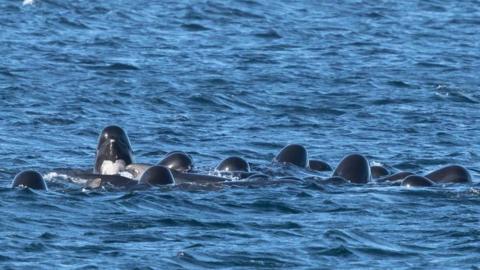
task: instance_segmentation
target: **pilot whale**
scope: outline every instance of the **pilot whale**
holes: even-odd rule
[[[457,165],[449,165],[436,170],[429,173],[425,175],[425,177],[436,183],[467,183],[472,181],[472,177],[467,169],[461,166]]]
[[[297,144],[290,144],[281,149],[274,159],[274,163],[275,162],[286,164],[292,164],[297,166],[300,167],[306,168],[308,164],[308,153],[305,147],[301,145]]]
[[[48,190],[47,185],[43,178],[41,174],[35,171],[31,170],[26,170],[28,171],[23,171],[17,174],[12,182],[12,188],[19,187],[27,187],[32,189],[41,190]]]
[[[371,179],[371,172],[369,164],[367,159],[363,155],[357,154],[351,154],[344,157],[340,162],[333,173],[332,177],[338,176],[350,181],[350,182],[360,184],[368,183]]]
[[[192,171],[194,167],[193,160],[187,153],[180,151],[174,151],[165,155],[165,157],[160,161],[159,161],[157,165],[162,165],[170,169],[175,170],[181,172],[188,172]]]
[[[96,151],[94,168],[93,172],[97,174],[114,175],[125,169],[128,165],[134,162],[133,153],[132,148],[127,133],[121,128],[115,125],[111,125],[104,128],[99,136]]]
[[[299,144],[289,144],[280,150],[278,154],[275,157],[273,161],[276,162],[286,164],[291,164],[295,165],[299,167],[306,168],[316,171],[331,171],[332,167],[327,163],[323,161],[317,160],[310,160],[307,149],[303,146]]]

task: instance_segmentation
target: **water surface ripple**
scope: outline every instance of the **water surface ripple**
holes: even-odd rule
[[[442,268],[479,269],[480,235],[478,227],[480,212],[480,113],[480,60],[479,47],[480,6],[478,1],[352,1],[335,2],[238,0],[234,1],[86,1],[36,0],[32,5],[22,5],[22,0],[0,1],[0,180],[1,238],[0,264],[2,268],[70,268],[81,269],[116,268],[128,269],[187,268],[195,269],[312,268],[358,269],[383,268]],[[210,171],[219,160],[233,154],[247,158],[255,169],[266,171],[276,152],[288,142],[306,145],[311,156],[334,165],[347,153],[359,152],[389,168],[424,173],[447,164],[463,164],[473,174],[474,184],[460,186],[439,186],[427,189],[409,189],[379,184],[337,186],[312,182],[261,186],[235,185],[221,188],[181,187],[143,191],[82,191],[81,186],[58,177],[48,177],[49,192],[9,189],[10,180],[21,170],[36,169],[46,176],[56,168],[92,168],[97,134],[105,125],[119,124],[129,132],[137,162],[156,163],[163,154],[176,149],[190,152],[199,168]],[[302,178],[311,173],[287,168],[288,172]]]

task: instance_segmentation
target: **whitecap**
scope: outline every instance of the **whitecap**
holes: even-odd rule
[[[22,5],[26,6],[24,5],[33,5],[35,1],[36,0],[24,0],[22,4]]]

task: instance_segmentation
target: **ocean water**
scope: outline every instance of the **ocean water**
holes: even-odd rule
[[[113,268],[124,269],[276,269],[283,268],[380,269],[480,269],[480,243],[480,1],[472,1],[261,1],[253,0],[231,1],[86,1],[38,0],[34,1],[0,0],[0,246],[0,267],[6,269],[38,268],[97,269]],[[306,178],[313,175],[329,176],[295,168],[278,168],[269,163],[278,151],[288,143],[305,144],[311,157],[336,165],[344,155],[356,152],[364,154],[372,164],[382,164],[393,171],[406,170],[422,174],[448,164],[460,164],[469,169],[474,181],[466,185],[440,185],[430,188],[407,188],[375,183],[364,185],[334,185],[310,181],[288,184],[171,187],[141,191],[103,190],[86,192],[78,182],[54,173],[59,168],[88,170],[93,167],[96,139],[101,129],[108,124],[120,124],[129,134],[137,162],[155,163],[166,153],[177,149],[191,153],[198,169],[207,174],[223,158],[236,154],[247,159],[255,170]],[[50,188],[48,192],[9,189],[15,173],[33,168],[44,175]]]

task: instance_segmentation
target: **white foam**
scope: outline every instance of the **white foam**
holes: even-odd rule
[[[26,5],[33,5],[35,1],[33,0],[24,0],[22,4],[25,6]]]
[[[76,177],[73,177],[66,174],[62,174],[55,172],[50,172],[42,176],[46,180],[44,181],[49,181],[54,182],[52,181],[56,178],[59,178],[73,182],[73,183],[82,185],[86,183],[88,181],[85,179],[80,178]]]
[[[227,172],[229,171],[224,171],[224,172],[216,170],[212,170],[214,171],[209,171],[207,174],[212,176],[224,178],[228,179],[233,182],[243,182],[251,180],[247,178],[241,178],[238,176],[236,176],[232,173]]]
[[[54,178],[59,177],[59,174],[55,172],[51,172],[49,173],[48,173],[44,175],[43,176],[44,179],[47,180],[52,180]]]
[[[383,164],[379,162],[375,161],[371,161],[371,166],[383,166]]]

